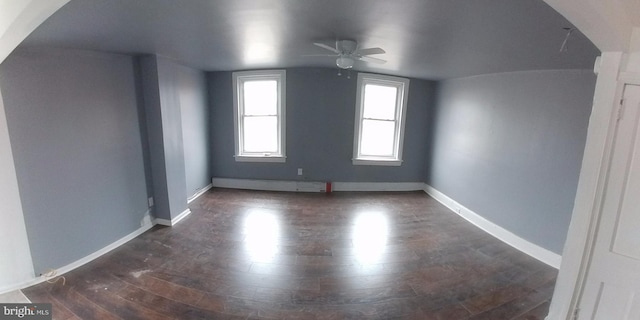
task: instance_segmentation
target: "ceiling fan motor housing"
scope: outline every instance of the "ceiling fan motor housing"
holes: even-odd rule
[[[351,40],[339,40],[337,46],[339,51],[340,51],[344,54],[351,54],[355,52],[357,48],[357,44],[355,41]]]

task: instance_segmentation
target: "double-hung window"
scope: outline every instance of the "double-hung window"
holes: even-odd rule
[[[357,90],[354,141],[353,165],[377,165],[400,166],[402,162],[402,149],[409,82],[409,79],[371,74],[359,73],[357,83]]]
[[[266,70],[262,71],[233,72],[234,100],[235,156],[236,161],[269,162],[285,162],[285,98],[286,74],[284,70]]]

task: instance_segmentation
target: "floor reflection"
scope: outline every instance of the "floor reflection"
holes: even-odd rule
[[[353,249],[353,253],[359,263],[365,265],[378,263],[383,257],[386,247],[389,230],[389,225],[387,218],[382,212],[363,212],[358,214],[355,219],[352,233]]]
[[[279,220],[277,215],[267,210],[256,209],[249,212],[244,219],[243,228],[245,249],[252,261],[259,262],[271,262],[278,251],[279,242],[281,229]]]

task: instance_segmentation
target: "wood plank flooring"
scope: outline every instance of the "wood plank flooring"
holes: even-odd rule
[[[214,189],[190,204],[192,214],[172,228],[158,226],[111,252],[65,275],[66,283],[44,283],[22,290],[32,301],[53,303],[54,319],[436,319],[545,319],[558,271],[514,249],[473,226],[422,192],[392,193],[285,193]]]

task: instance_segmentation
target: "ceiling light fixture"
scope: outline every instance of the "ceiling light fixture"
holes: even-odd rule
[[[344,69],[348,69],[352,68],[354,63],[354,59],[351,58],[346,56],[339,56],[336,60],[336,64],[339,68]]]

